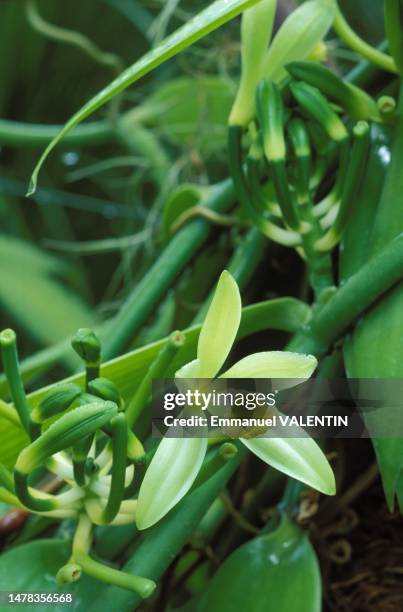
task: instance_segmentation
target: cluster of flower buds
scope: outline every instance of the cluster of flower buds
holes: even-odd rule
[[[132,590],[144,597],[148,597],[156,587],[152,580],[112,569],[93,559],[90,555],[94,525],[120,525],[135,522],[137,501],[132,496],[145,467],[145,453],[141,442],[137,439],[128,423],[124,402],[116,386],[111,380],[99,376],[101,349],[99,340],[91,330],[81,328],[72,340],[72,346],[84,362],[86,374],[83,386],[72,382],[61,383],[52,387],[32,409],[25,394],[19,370],[15,332],[5,329],[0,335],[3,363],[15,409],[31,441],[19,454],[12,475],[2,466],[0,474],[0,485],[8,491],[10,500],[17,506],[38,514],[58,519],[70,518],[77,520],[77,528],[73,543],[71,560],[58,571],[57,580],[60,585],[77,581],[83,572],[101,580]],[[45,469],[63,482],[60,493],[50,494],[30,484],[37,468]]]
[[[338,243],[353,211],[357,193],[362,182],[370,149],[370,122],[381,122],[394,111],[394,99],[382,98],[378,103],[362,90],[344,81],[326,67],[314,61],[297,61],[285,65],[288,76],[279,86],[272,80],[264,79],[256,86],[255,119],[246,128],[233,124],[229,126],[229,159],[232,176],[244,214],[270,239],[283,245],[297,248],[299,253],[307,260],[318,259],[318,255],[331,251]]]

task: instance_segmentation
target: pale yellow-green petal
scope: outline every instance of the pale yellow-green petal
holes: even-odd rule
[[[243,13],[241,25],[241,49],[242,69],[240,82],[236,98],[230,114],[229,123],[246,126],[254,116],[254,110],[255,90],[262,76],[262,68],[272,31],[277,5],[277,0],[261,0],[260,2]]]
[[[197,359],[186,364],[179,369],[175,374],[175,378],[182,378],[187,379],[198,378],[200,375],[200,361]]]
[[[285,64],[292,61],[305,59],[315,48],[320,40],[326,36],[334,20],[336,13],[336,5],[334,0],[308,0],[289,15],[282,25],[272,42],[264,60],[263,73],[264,78],[269,78],[278,82],[286,76]]]
[[[164,438],[160,443],[156,452],[147,470],[140,488],[136,512],[136,522],[138,529],[143,530],[153,525],[163,518],[184,496],[190,489],[202,465],[207,449],[207,438],[189,438],[185,439],[169,438]]]
[[[272,351],[252,354],[242,359],[219,377],[222,378],[266,378],[309,379],[317,366],[317,361],[314,356],[284,351]]]
[[[326,457],[316,442],[305,434],[305,437],[297,438],[258,438],[247,440],[241,440],[249,450],[266,463],[289,476],[294,478],[327,495],[335,495],[336,489],[334,474]]]
[[[198,343],[197,356],[200,362],[200,377],[209,378],[216,376],[226,359],[234,342],[240,323],[242,308],[238,285],[229,272],[224,271],[221,275],[211,304],[201,330]]]

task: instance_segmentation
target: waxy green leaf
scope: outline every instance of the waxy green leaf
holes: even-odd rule
[[[212,611],[229,612],[236,610],[247,610],[251,612],[311,612],[321,612],[321,579],[318,561],[314,550],[307,536],[287,518],[283,517],[282,521],[277,529],[271,533],[263,535],[251,540],[232,553],[224,562],[214,576],[199,606],[195,608],[199,612],[208,612]]]
[[[68,539],[42,539],[12,548],[0,556],[0,589],[4,591],[12,589],[17,592],[32,592],[61,594],[56,582],[56,573],[69,559],[71,555],[71,545]],[[99,586],[99,582],[87,576],[83,576],[77,584],[69,584],[67,591],[72,594],[76,602],[67,608],[73,612],[79,612],[89,607]],[[50,609],[54,612],[61,612],[66,609],[66,604],[55,604],[44,604],[44,608]],[[26,612],[34,612],[43,606],[27,603],[22,606]]]

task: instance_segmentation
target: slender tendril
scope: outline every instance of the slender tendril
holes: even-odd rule
[[[374,64],[386,71],[394,73],[398,73],[396,65],[392,57],[373,47],[364,41],[349,25],[339,8],[337,11],[335,20],[333,25],[334,29],[338,35],[349,47]]]
[[[57,26],[46,21],[40,16],[35,0],[28,0],[27,5],[27,17],[30,24],[35,30],[47,38],[57,42],[69,44],[78,48],[97,63],[111,68],[117,73],[121,72],[124,66],[120,57],[114,53],[104,52],[93,42],[81,33]]]

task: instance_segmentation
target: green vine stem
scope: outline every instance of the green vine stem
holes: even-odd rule
[[[147,402],[151,394],[153,380],[163,376],[177,352],[185,344],[185,336],[179,332],[174,332],[170,337],[168,341],[163,347],[150,367],[146,375],[140,384],[133,398],[127,407],[126,412],[126,416],[129,427],[132,428],[136,422]]]
[[[19,369],[18,354],[17,355],[16,337],[14,331],[10,329],[6,329],[0,335],[0,342],[4,368],[7,378],[12,398],[22,424],[22,425],[32,440],[39,434],[39,426],[31,421],[31,409],[26,397]]]
[[[393,287],[403,276],[403,233],[402,233],[350,278],[318,312],[304,330],[294,338],[288,346],[288,350],[305,353],[311,353],[318,357],[325,355],[331,346],[381,295]]]
[[[39,13],[35,0],[28,0],[26,7],[27,18],[32,28],[48,39],[61,43],[69,44],[79,49],[94,61],[101,65],[111,68],[117,73],[121,72],[124,67],[122,60],[117,54],[103,51],[92,41],[82,33],[57,26],[44,20]]]
[[[210,226],[205,220],[195,219],[185,226],[173,237],[160,258],[156,262],[129,295],[116,317],[107,326],[107,331],[104,335],[103,342],[103,354],[106,359],[116,356],[126,345],[128,339],[132,338],[154,307],[169,288],[179,273],[201,247],[209,234]],[[235,203],[235,195],[231,180],[228,179],[210,189],[209,193],[203,205],[217,212],[225,212]]]
[[[334,29],[338,35],[349,47],[374,64],[388,72],[397,73],[398,71],[393,58],[365,42],[349,25],[339,8],[337,11],[335,20],[333,25]]]
[[[18,147],[31,147],[44,146],[58,134],[62,126],[58,125],[34,124],[12,121],[13,120],[0,119],[0,144]],[[67,147],[77,147],[93,145],[100,145],[110,143],[116,139],[114,127],[112,123],[105,120],[82,124],[78,126],[68,134],[62,142],[62,146]]]
[[[125,474],[127,454],[127,449],[128,431],[126,418],[124,414],[120,413],[111,420],[112,436],[112,448],[113,456],[111,478],[111,485],[110,492],[106,506],[103,512],[103,521],[106,523],[111,523],[118,513],[123,499],[125,484]]]
[[[142,598],[146,598],[150,596],[156,587],[155,583],[151,580],[142,577],[119,571],[104,565],[92,559],[88,553],[92,542],[92,526],[91,522],[86,515],[81,515],[73,542],[73,560],[82,568],[83,572],[99,580],[133,592],[137,594]]]

